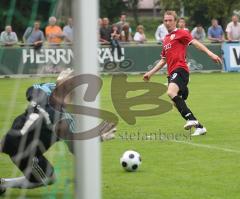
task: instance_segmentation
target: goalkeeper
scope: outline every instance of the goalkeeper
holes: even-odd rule
[[[56,179],[53,166],[51,164],[43,155],[52,145],[60,140],[57,135],[57,132],[65,130],[69,132],[74,132],[74,121],[70,114],[63,112],[59,112],[53,109],[49,104],[49,98],[56,85],[61,83],[73,75],[73,70],[67,69],[60,74],[56,83],[50,83],[36,84],[27,89],[26,97],[29,102],[28,106],[24,113],[16,117],[10,129],[3,138],[0,143],[0,151],[8,155],[13,163],[17,166],[24,175],[25,176],[14,178],[0,178],[0,195],[4,193],[7,188],[24,188],[29,189],[49,185],[54,183]],[[105,122],[102,129],[101,127],[100,137],[102,141],[114,138],[114,133],[116,130],[115,125]],[[70,152],[73,152],[73,147],[72,142],[67,141]]]

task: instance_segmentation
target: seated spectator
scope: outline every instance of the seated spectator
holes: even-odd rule
[[[1,43],[7,46],[11,46],[15,44],[17,44],[18,40],[18,38],[15,32],[12,31],[12,26],[8,25],[5,27],[5,31],[2,32],[0,38]]]
[[[64,37],[64,35],[60,26],[56,25],[57,20],[56,17],[53,16],[49,18],[49,24],[45,29],[45,33],[47,40],[50,44],[60,44],[62,41]]]
[[[104,44],[109,44],[111,40],[111,34],[112,30],[110,26],[109,25],[109,19],[107,18],[103,18],[102,23],[102,27],[100,29],[100,42],[102,42]]]
[[[124,25],[122,29],[121,36],[122,37],[120,37],[122,42],[128,42],[132,41],[132,36],[130,31],[129,30],[129,24],[127,23],[125,24]]]
[[[201,41],[199,42],[203,42],[206,36],[205,30],[204,29],[201,24],[198,24],[191,32],[192,37],[195,39]]]
[[[118,30],[121,34],[123,27],[126,23],[129,24],[127,21],[127,17],[126,14],[121,14],[120,19],[120,21],[115,24],[118,26]],[[129,25],[129,30],[130,34],[132,34],[132,30],[130,26]]]
[[[24,43],[31,44],[35,46],[36,47],[40,47],[44,41],[44,35],[42,31],[40,29],[40,21],[35,21],[34,23],[34,27],[28,27],[25,32],[23,36],[23,39]]]
[[[212,19],[211,24],[212,24],[208,29],[208,39],[212,42],[222,42],[226,39],[224,37],[224,33],[222,28],[219,24],[218,26],[218,22],[217,19]]]
[[[114,54],[116,48],[117,48],[118,58],[120,59],[122,55],[120,43],[119,45],[120,35],[120,33],[119,33],[117,25],[113,24],[115,25],[112,25],[111,38],[112,54]]]
[[[184,18],[182,16],[180,19],[179,17],[178,24],[178,28],[181,29],[189,31],[188,27],[187,29],[186,26],[186,22]]]
[[[162,43],[165,37],[168,33],[168,32],[164,24],[160,24],[162,25],[159,25],[155,33],[155,38],[158,43]]]
[[[65,42],[69,42],[72,43],[73,41],[73,22],[72,18],[68,18],[68,25],[64,26],[63,30],[64,38]]]
[[[232,17],[232,21],[229,23],[228,24],[226,28],[227,38],[230,41],[239,41],[240,39],[240,23],[237,21],[239,20],[237,15],[233,15]]]
[[[134,36],[134,41],[136,41],[140,43],[144,43],[146,41],[146,37],[144,31],[144,27],[142,25],[138,25],[137,28],[136,32]]]

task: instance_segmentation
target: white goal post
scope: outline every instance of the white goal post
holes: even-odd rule
[[[99,70],[97,58],[98,36],[98,0],[74,0],[73,5],[74,37],[74,63],[75,71],[79,74],[89,74],[98,75],[98,70]],[[99,138],[94,138],[87,140],[79,141],[75,141],[75,147],[74,145],[75,153],[75,199],[99,199],[101,198],[100,155],[100,142]],[[77,122],[77,128],[83,130],[90,127],[88,126],[94,127],[97,125],[97,121],[90,121],[84,117],[84,118]],[[81,92],[75,96],[77,105],[81,96]],[[94,103],[94,107],[99,107],[97,99]],[[81,99],[81,105],[84,105],[85,102]]]

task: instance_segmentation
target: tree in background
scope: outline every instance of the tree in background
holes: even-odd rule
[[[203,24],[205,27],[210,25],[210,22],[212,18],[216,18],[223,27],[226,27],[227,24],[231,18],[232,15],[234,10],[238,10],[240,9],[240,5],[239,0],[201,0],[203,1],[195,0],[184,0],[185,7],[188,12],[189,20],[190,21],[196,23],[194,24],[199,23]]]
[[[103,17],[108,17],[110,21],[114,21],[114,19],[116,19],[120,16],[122,12],[126,11],[127,8],[123,0],[100,0],[100,16]]]
[[[179,15],[180,13],[182,2],[181,0],[158,0],[156,3],[157,6],[158,4],[161,9],[160,14],[162,17],[164,13],[167,10],[175,10]]]
[[[183,6],[185,11],[185,16],[186,16],[188,20],[188,24],[191,26],[195,26],[197,23],[201,23],[205,28],[209,26],[212,18],[216,18],[220,21],[218,22],[225,27],[228,21],[229,21],[234,10],[240,10],[240,4],[239,0],[200,0],[202,1],[196,0],[159,0],[158,3],[160,5],[161,9],[161,14],[163,14],[165,10],[170,10],[168,9],[175,10],[180,16],[181,10],[181,6]]]
[[[135,24],[138,25],[139,25],[138,9],[138,5],[140,0],[126,0],[125,2],[127,6],[129,11],[131,11],[134,19]]]
[[[70,17],[72,17],[72,6],[73,0],[58,0],[55,8],[55,15],[58,20],[60,24],[60,26],[64,26],[65,23],[67,23],[67,19]]]
[[[42,27],[45,27],[49,17],[50,16],[55,13],[55,10],[56,4],[58,0],[23,0],[19,1],[15,0],[1,0],[0,3],[0,28],[2,31],[7,24],[12,25],[13,28],[15,32],[17,32],[19,38],[21,38],[23,33],[27,27],[33,24],[34,20],[38,19],[42,21]]]
[[[42,29],[47,25],[48,19],[51,15],[55,15],[63,23],[71,14],[71,5],[74,0],[4,0],[0,0],[0,30],[3,30],[5,26],[9,24],[13,27],[14,31],[18,33],[20,39],[25,29],[37,19],[42,21]],[[159,6],[161,10],[160,16],[162,16],[165,10],[176,10],[179,16],[184,11],[188,24],[190,28],[194,26],[198,23],[201,23],[206,29],[210,24],[212,18],[217,18],[222,26],[225,27],[230,20],[235,9],[237,14],[240,9],[240,4],[239,0],[170,0],[155,0],[155,6]],[[138,3],[142,0],[100,0],[100,17],[108,17],[112,22],[117,21],[122,12],[131,12],[134,20],[133,23],[135,26],[139,24],[138,7]],[[146,26],[150,24],[147,22]]]

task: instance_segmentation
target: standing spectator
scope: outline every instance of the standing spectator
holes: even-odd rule
[[[68,25],[64,26],[63,30],[64,38],[65,42],[69,42],[72,43],[73,41],[73,20],[72,18],[68,18]]]
[[[180,19],[179,17],[178,24],[178,28],[180,29],[189,31],[188,27],[187,29],[186,27],[186,23],[185,18],[181,17]]]
[[[164,23],[160,25],[159,25],[155,33],[155,38],[158,43],[162,43],[165,37],[168,33],[168,32],[164,24]]]
[[[128,23],[128,26],[129,24],[126,19],[127,18],[126,14],[121,14],[120,19],[120,21],[115,24],[118,26],[118,29],[121,34],[124,25],[127,23]],[[132,30],[130,26],[129,26],[129,30],[130,34],[132,34]]]
[[[1,43],[7,46],[11,46],[15,44],[17,44],[18,40],[18,38],[15,32],[12,31],[12,27],[11,25],[7,25],[5,28],[5,31],[2,32],[0,38]]]
[[[136,41],[140,43],[144,43],[146,41],[146,37],[144,31],[144,27],[142,25],[138,25],[137,28],[137,30],[134,36],[134,41]]]
[[[102,26],[103,22],[102,18],[99,18],[98,21],[98,28],[100,29]]]
[[[199,40],[197,41],[203,42],[206,36],[205,30],[204,29],[201,24],[198,24],[191,32],[191,34],[193,38],[194,39]]]
[[[28,27],[25,31],[24,36],[23,34],[23,39],[24,43],[31,44],[35,46],[36,47],[40,47],[44,41],[44,35],[42,31],[40,29],[40,21],[35,21],[34,23],[34,27]]]
[[[132,36],[130,30],[129,32],[130,27],[129,29],[129,24],[127,23],[125,24],[124,24],[122,29],[121,36],[121,41],[124,42],[128,42],[132,41]]]
[[[230,41],[239,41],[240,39],[240,23],[237,21],[239,20],[237,15],[233,15],[232,17],[232,21],[229,23],[228,24],[226,28],[227,38]]]
[[[103,18],[102,23],[102,27],[100,29],[100,42],[102,42],[104,44],[109,44],[109,43],[111,39],[111,32],[112,30],[110,26],[109,25],[109,19],[107,18]]]
[[[222,28],[219,24],[218,26],[218,22],[217,19],[212,19],[211,22],[212,25],[208,28],[208,39],[212,42],[223,42],[225,40],[224,37],[224,33]]]
[[[98,34],[98,39],[100,43],[101,41],[100,30],[102,26],[103,22],[102,18],[99,18],[98,21],[98,31],[99,29]]]
[[[56,17],[53,16],[49,18],[49,25],[45,28],[45,32],[47,39],[48,42],[52,44],[60,44],[62,41],[64,37],[64,35],[60,26],[56,25],[57,20]]]
[[[114,54],[115,50],[115,48],[117,48],[118,58],[120,59],[122,55],[120,43],[119,45],[120,35],[120,33],[119,33],[117,25],[114,24],[112,25],[111,38],[112,54]]]

